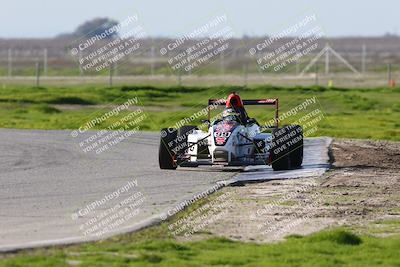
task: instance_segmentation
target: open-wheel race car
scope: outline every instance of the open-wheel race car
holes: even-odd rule
[[[177,129],[167,128],[162,129],[159,150],[159,165],[161,169],[175,169],[179,166],[192,167],[203,165],[243,166],[258,165],[272,165],[273,170],[286,170],[301,167],[303,159],[303,136],[302,127],[298,125],[289,125],[279,128],[279,106],[278,99],[242,100],[238,94],[232,92],[227,99],[208,99],[208,119],[202,121],[208,127],[208,131],[204,131],[195,126],[183,126]],[[275,118],[272,126],[260,126],[255,119],[249,117],[244,106],[255,105],[270,106],[275,108]],[[225,105],[222,115],[211,121],[210,107],[220,106]]]

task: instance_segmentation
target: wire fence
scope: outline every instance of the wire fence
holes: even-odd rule
[[[159,40],[149,39],[143,40],[144,50],[138,55],[128,55],[124,59],[101,71],[85,71],[76,59],[71,54],[65,43],[53,39],[27,42],[16,41],[0,42],[0,78],[3,82],[24,82],[38,84],[42,81],[48,83],[59,80],[68,80],[72,83],[96,83],[103,80],[110,85],[118,83],[132,82],[157,83],[164,79],[166,83],[195,83],[199,81],[211,83],[230,83],[225,79],[229,76],[232,84],[254,84],[263,83],[286,84],[316,84],[331,85],[344,84],[364,86],[381,86],[388,85],[394,87],[399,78],[400,66],[400,48],[397,44],[399,38],[343,38],[331,40],[319,40],[319,49],[302,58],[287,68],[277,71],[270,70],[262,71],[251,56],[245,44],[258,42],[254,40],[234,39],[230,41],[231,49],[229,53],[222,53],[214,60],[198,70],[179,73],[172,71],[167,58],[162,56],[158,51],[167,40]],[[193,40],[192,44],[189,42],[181,47],[181,51],[187,48],[198,40]],[[276,47],[281,44],[277,42]]]

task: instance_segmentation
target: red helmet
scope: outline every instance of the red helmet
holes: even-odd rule
[[[243,107],[243,103],[239,95],[238,95],[234,92],[228,96],[226,103],[226,108],[232,108]]]

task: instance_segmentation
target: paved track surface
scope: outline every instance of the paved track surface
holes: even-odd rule
[[[306,157],[305,167],[301,170],[273,173],[269,167],[258,170],[252,168],[237,175],[239,170],[223,169],[217,167],[181,168],[175,171],[159,171],[157,160],[158,150],[158,134],[141,132],[137,133],[100,154],[92,152],[84,153],[79,145],[79,141],[90,136],[94,133],[72,138],[69,131],[14,130],[2,129],[0,133],[0,252],[19,248],[84,241],[99,238],[86,231],[97,229],[102,231],[106,225],[112,230],[100,237],[105,237],[112,234],[134,230],[160,220],[160,215],[173,210],[177,205],[214,186],[217,182],[226,183],[247,179],[264,179],[272,175],[279,175],[283,178],[295,178],[301,174],[309,176],[319,174],[326,166],[327,159],[326,154],[330,139],[311,139],[305,141],[305,155],[318,155],[314,157]],[[115,215],[112,222],[99,227],[100,223]],[[129,212],[122,213],[123,207],[134,205]],[[127,199],[132,202],[116,207],[118,203]],[[105,198],[119,190],[119,196]],[[93,209],[87,207],[93,203],[97,203]],[[121,192],[122,187],[129,188]]]
[[[273,171],[270,166],[254,166],[246,167],[245,171],[234,177],[229,181],[235,182],[246,181],[259,181],[279,179],[290,179],[312,177],[320,176],[330,167],[329,158],[329,147],[332,141],[332,138],[312,138],[310,139],[305,139],[304,144],[304,155],[302,168],[288,171]]]

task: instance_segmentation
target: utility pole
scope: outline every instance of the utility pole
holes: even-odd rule
[[[319,83],[319,79],[318,74],[319,70],[318,67],[318,63],[316,63],[315,66],[315,85],[318,85]]]
[[[47,55],[48,51],[46,47],[44,50],[44,57],[43,61],[44,59],[43,65],[44,63],[44,76],[47,76],[48,74],[48,65],[47,67],[48,61],[48,53]]]
[[[10,47],[8,50],[8,76],[11,77],[12,75],[12,50]]]

